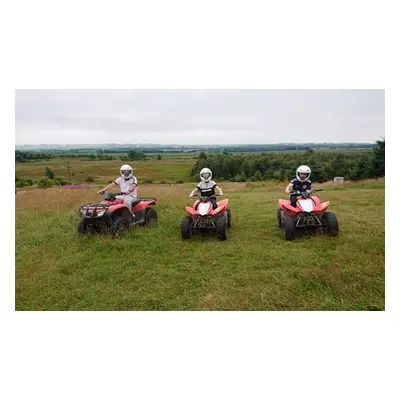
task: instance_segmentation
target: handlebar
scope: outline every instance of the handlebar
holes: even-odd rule
[[[293,195],[297,194],[298,195],[303,195],[305,194],[310,195],[317,192],[321,192],[324,190],[322,189],[314,189],[316,190],[311,190],[308,194],[305,190],[305,192],[297,191],[290,191],[290,194]]]
[[[126,195],[130,193],[118,192],[118,193],[103,191],[98,192],[98,194],[102,196],[104,195],[108,195],[106,194],[114,196],[122,195]]]
[[[215,198],[219,195],[205,196],[194,195],[190,197],[197,197],[201,199],[206,199]]]

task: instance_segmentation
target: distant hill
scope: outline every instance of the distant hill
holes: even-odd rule
[[[187,145],[171,144],[167,145],[155,144],[118,144],[111,143],[107,144],[69,144],[61,145],[51,144],[29,145],[16,145],[16,150],[25,151],[56,152],[65,152],[72,151],[76,152],[83,151],[87,152],[94,151],[102,151],[111,153],[126,152],[133,149],[138,151],[147,152],[184,152],[207,151],[249,152],[270,151],[300,150],[321,149],[338,149],[371,148],[375,147],[375,143],[292,143],[266,144],[244,144],[232,145],[228,144],[222,145]]]

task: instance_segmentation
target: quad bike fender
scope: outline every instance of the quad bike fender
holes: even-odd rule
[[[219,202],[217,202],[217,208],[210,211],[210,215],[216,215],[220,214],[220,213],[225,211],[228,207],[228,199],[224,199]]]
[[[124,202],[121,203],[123,204],[114,204],[109,207],[108,208],[108,212],[114,212],[118,210],[122,211],[125,208],[129,211],[128,207],[124,204]]]
[[[286,203],[282,203],[282,209],[284,213],[292,216],[297,215],[297,214],[300,210],[296,207],[292,207],[290,203],[290,202]]]
[[[186,210],[188,214],[193,216],[198,215],[198,213],[194,208],[187,206],[186,205]]]
[[[320,199],[316,196],[311,196],[311,199],[314,201],[315,207],[318,207],[321,203]]]
[[[217,208],[210,211],[210,215],[216,215],[224,211],[225,211],[226,208],[223,206],[218,206]]]
[[[317,206],[314,208],[314,212],[317,213],[325,212],[329,206],[330,202],[331,201],[328,201],[321,203]]]
[[[279,208],[283,209],[283,205],[286,204],[290,204],[290,201],[288,200],[280,199],[278,200]]]
[[[156,203],[156,201],[154,200],[145,200],[147,201],[142,201],[136,205],[132,208],[132,212],[135,213],[144,209],[150,206],[151,205],[155,205]]]
[[[228,208],[228,199],[223,199],[225,200],[221,200],[220,202],[217,202],[217,206],[219,207],[223,207]]]

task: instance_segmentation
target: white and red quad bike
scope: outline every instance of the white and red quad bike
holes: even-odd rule
[[[182,220],[181,227],[182,239],[190,239],[195,231],[201,231],[206,233],[212,231],[216,231],[217,235],[220,240],[226,240],[228,236],[227,231],[231,226],[231,212],[228,206],[228,198],[217,202],[217,208],[213,209],[213,206],[209,199],[216,196],[212,196],[208,197],[202,197],[193,204],[193,207],[186,206],[187,216]]]
[[[291,191],[290,195],[297,195],[296,207],[293,207],[290,200],[278,199],[279,206],[277,213],[278,226],[282,229],[285,240],[292,240],[302,231],[317,231],[320,227],[324,234],[331,236],[337,236],[339,232],[339,227],[337,218],[335,214],[327,211],[330,201],[322,202],[317,196],[313,196],[314,193],[323,191],[323,189],[319,189],[306,192]]]

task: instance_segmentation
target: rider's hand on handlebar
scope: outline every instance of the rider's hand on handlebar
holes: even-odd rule
[[[102,195],[106,192],[103,190],[101,190],[97,192],[97,194]]]

